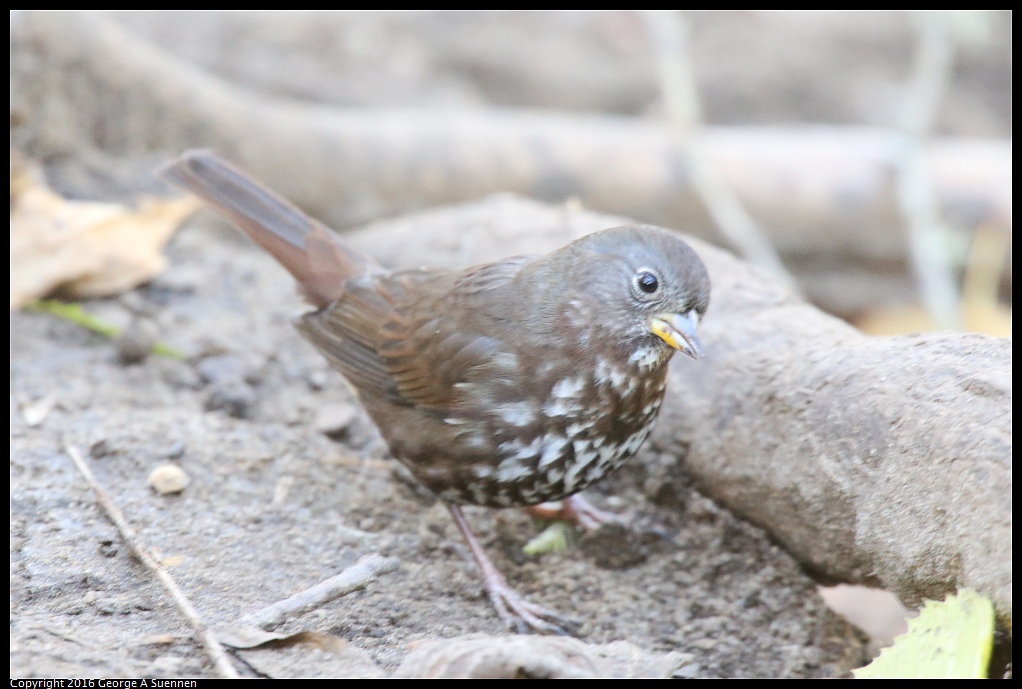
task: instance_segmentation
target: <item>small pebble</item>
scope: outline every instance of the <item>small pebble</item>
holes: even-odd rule
[[[56,405],[56,395],[50,394],[39,400],[26,405],[22,409],[22,415],[27,425],[31,427],[36,427],[40,426]]]
[[[204,408],[208,411],[215,411],[220,410],[225,411],[229,416],[242,419],[251,417],[256,400],[256,396],[252,388],[242,381],[234,381],[222,382],[218,381],[214,383],[204,402]]]
[[[182,491],[188,484],[190,479],[184,471],[179,467],[173,464],[165,464],[158,467],[152,471],[149,477],[149,485],[158,493],[164,495],[178,493]]]
[[[276,483],[272,501],[274,506],[281,506],[285,504],[290,489],[294,482],[294,477],[286,475],[280,477]]]
[[[90,457],[97,459],[104,457],[112,453],[113,449],[107,437],[102,432],[98,431],[92,435],[90,440],[88,450]]]
[[[358,413],[354,405],[346,403],[325,404],[317,410],[314,425],[315,429],[320,433],[333,437],[341,435],[348,427],[356,417]]]
[[[323,389],[326,387],[328,380],[328,375],[326,371],[322,370],[314,370],[307,375],[307,382],[310,388],[314,391],[318,391]]]
[[[154,321],[147,318],[135,318],[115,341],[115,345],[119,361],[124,365],[129,365],[143,362],[151,353],[158,340],[158,329]]]

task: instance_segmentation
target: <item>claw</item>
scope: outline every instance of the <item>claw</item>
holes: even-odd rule
[[[583,622],[560,615],[556,612],[527,600],[509,586],[503,576],[498,573],[498,580],[488,579],[484,582],[489,596],[498,614],[510,630],[520,633],[536,632],[559,635],[571,635],[578,632]]]

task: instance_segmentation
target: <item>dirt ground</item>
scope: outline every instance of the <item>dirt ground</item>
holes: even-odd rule
[[[301,308],[289,275],[207,215],[200,215],[172,241],[168,273],[126,299],[94,301],[87,308],[111,322],[127,324],[140,313],[157,325],[161,339],[189,355],[185,362],[157,356],[126,366],[118,355],[125,347],[44,314],[11,314],[11,676],[59,677],[208,676],[213,670],[159,584],[131,555],[63,450],[68,443],[82,449],[101,482],[148,545],[159,553],[208,624],[224,624],[330,577],[370,552],[401,558],[401,568],[365,589],[291,622],[282,631],[310,630],[336,635],[367,655],[331,659],[321,650],[297,662],[272,660],[281,649],[237,652],[236,663],[244,674],[265,676],[377,674],[394,670],[417,641],[478,633],[503,634],[447,511],[386,456],[385,446],[338,376],[294,331],[289,320]],[[466,510],[479,536],[514,586],[536,601],[584,622],[578,637],[592,644],[626,639],[647,652],[678,652],[681,676],[836,676],[864,662],[864,638],[824,606],[812,581],[762,533],[717,507],[678,478],[675,455],[652,445],[628,467],[590,493],[593,501],[630,517],[629,531],[606,529],[582,537],[567,551],[533,558],[520,549],[541,527],[517,511]],[[148,486],[149,472],[168,462],[183,468],[191,482],[180,495],[161,496]]]

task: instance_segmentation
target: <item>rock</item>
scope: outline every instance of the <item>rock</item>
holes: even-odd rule
[[[314,426],[317,431],[331,437],[337,437],[343,435],[358,414],[357,408],[353,404],[341,402],[323,405],[317,409]]]
[[[118,359],[123,365],[129,365],[141,363],[151,354],[158,340],[158,329],[155,322],[147,318],[135,318],[131,322],[116,339],[115,343]]]
[[[179,493],[189,484],[190,480],[187,474],[179,467],[173,464],[168,463],[160,466],[153,470],[149,476],[149,485],[158,493],[162,495]]]

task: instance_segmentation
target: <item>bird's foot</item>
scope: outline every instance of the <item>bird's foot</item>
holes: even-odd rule
[[[500,617],[510,630],[521,634],[531,632],[561,635],[570,635],[578,631],[581,623],[528,600],[516,592],[499,572],[494,569],[491,576],[484,576],[484,584],[490,599]]]
[[[580,622],[566,617],[532,602],[521,596],[508,584],[506,579],[489,559],[469,527],[460,507],[448,503],[448,509],[467,544],[481,575],[488,595],[502,621],[512,630],[518,633],[536,632],[550,634],[568,635],[576,631],[581,626]]]
[[[597,508],[580,494],[575,494],[561,501],[544,503],[524,508],[525,513],[541,519],[564,521],[571,523],[587,531],[592,531],[604,524],[624,524],[625,520],[620,515]]]

